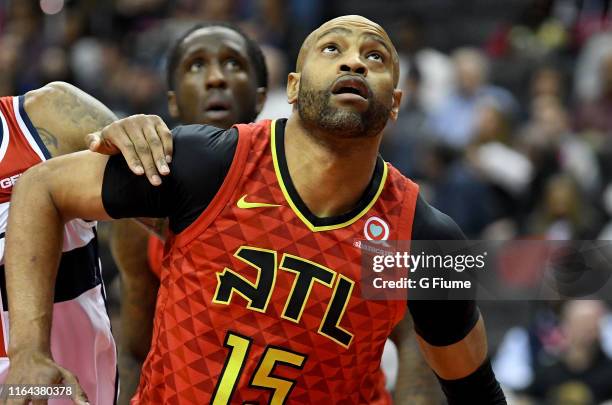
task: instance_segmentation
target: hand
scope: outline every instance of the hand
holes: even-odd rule
[[[113,122],[101,130],[87,135],[86,140],[89,150],[103,154],[112,155],[122,153],[131,170],[137,175],[145,173],[151,184],[158,186],[161,182],[160,175],[167,175],[170,171],[168,165],[172,158],[172,139],[171,132],[161,118],[155,115],[141,115],[132,116]]]
[[[10,356],[10,365],[6,381],[4,382],[5,386],[10,385],[24,384],[33,385],[41,385],[62,384],[66,386],[70,386],[72,390],[71,398],[74,404],[79,405],[88,405],[89,403],[85,393],[78,383],[76,376],[67,370],[55,363],[51,357],[39,351],[34,351],[26,350]],[[3,404],[12,405],[24,405],[30,402],[30,398],[13,399],[3,400]],[[48,400],[32,400],[33,405],[46,404]]]

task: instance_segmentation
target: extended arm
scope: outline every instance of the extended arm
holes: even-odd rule
[[[108,157],[88,152],[81,152],[48,161],[33,168],[22,176],[14,189],[7,232],[5,263],[7,288],[10,311],[10,323],[9,356],[11,360],[11,370],[6,383],[48,384],[60,381],[75,384],[74,376],[52,363],[50,349],[50,334],[54,288],[63,237],[63,224],[72,218],[109,219],[102,205],[101,192],[104,169]],[[36,368],[38,372],[30,375],[29,371]]]

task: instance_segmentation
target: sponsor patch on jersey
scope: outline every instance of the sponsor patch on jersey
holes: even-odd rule
[[[383,220],[378,217],[374,216],[368,219],[365,224],[364,229],[364,235],[367,240],[374,241],[383,241],[389,239],[389,227],[387,223]]]

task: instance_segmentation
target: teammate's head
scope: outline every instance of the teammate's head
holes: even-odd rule
[[[169,110],[172,117],[184,123],[199,123],[208,124],[227,129],[234,124],[254,121],[264,105],[266,95],[268,76],[264,58],[259,46],[236,26],[225,23],[206,23],[195,26],[178,39],[169,52],[167,75]]]
[[[289,102],[293,104],[305,126],[320,129],[335,136],[350,137],[375,136],[381,132],[389,118],[396,119],[401,98],[401,92],[397,87],[399,75],[399,65],[397,51],[383,28],[377,24],[361,16],[342,16],[326,22],[307,37],[300,50],[297,61],[296,72],[289,74],[287,91]]]

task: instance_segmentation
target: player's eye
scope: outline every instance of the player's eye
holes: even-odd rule
[[[337,46],[333,44],[327,44],[329,45],[325,45],[322,49],[322,52],[328,54],[337,53],[339,50]]]
[[[239,70],[242,68],[242,64],[237,59],[233,58],[228,58],[224,63],[224,64],[228,69],[233,70]]]
[[[367,59],[379,62],[382,62],[383,60],[383,56],[380,52],[374,51],[376,52],[371,52],[367,55]]]
[[[196,59],[189,63],[188,70],[189,72],[196,73],[200,71],[204,67],[204,63],[202,59]]]

